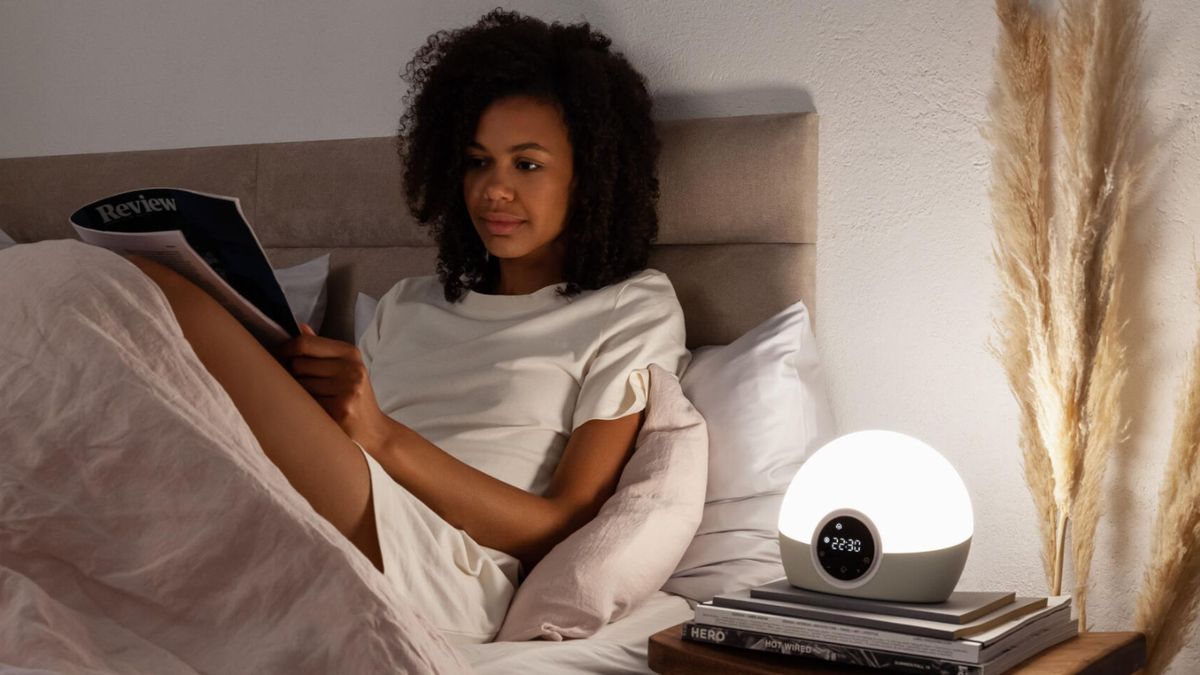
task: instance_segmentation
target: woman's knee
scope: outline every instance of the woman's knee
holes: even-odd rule
[[[156,284],[166,297],[177,318],[181,313],[207,310],[213,302],[206,293],[186,278],[161,263],[136,255],[127,255],[127,260],[140,270],[147,277]]]
[[[170,291],[175,292],[183,288],[186,281],[182,276],[164,265],[155,261],[133,254],[129,254],[124,257],[166,292]]]

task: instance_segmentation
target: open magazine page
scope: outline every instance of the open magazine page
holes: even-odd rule
[[[71,222],[82,240],[123,254],[137,254],[168,266],[205,290],[223,305],[261,341],[269,345],[277,344],[299,334],[299,328],[282,290],[257,239],[242,213],[238,199],[175,188],[145,188],[112,196],[82,207],[71,216]]]

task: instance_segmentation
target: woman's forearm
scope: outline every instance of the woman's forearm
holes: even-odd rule
[[[368,449],[389,475],[449,523],[465,531],[481,545],[507,552],[520,560],[528,570],[557,543],[593,516],[594,505],[570,503],[564,500],[538,496],[503,482],[458,460],[406,426],[389,418],[391,424],[380,447]]]

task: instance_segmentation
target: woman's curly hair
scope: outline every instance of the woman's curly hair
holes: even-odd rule
[[[646,267],[650,245],[658,233],[656,206],[659,190],[656,168],[660,145],[650,114],[652,104],[644,79],[620,53],[610,50],[611,39],[582,22],[563,26],[496,8],[470,27],[432,34],[407,65],[402,77],[409,85],[399,129],[401,159],[408,207],[418,222],[429,227],[439,249],[437,270],[447,301],[456,302],[468,290],[479,290],[497,282],[499,261],[489,256],[469,217],[462,194],[467,145],[473,141],[479,117],[492,101],[521,94],[552,103],[561,109],[573,151],[576,183],[563,233],[566,238],[565,287],[559,294],[570,296],[619,281]]]

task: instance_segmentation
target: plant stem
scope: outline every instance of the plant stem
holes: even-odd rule
[[[1062,591],[1062,582],[1063,570],[1065,559],[1065,542],[1068,519],[1066,512],[1060,511],[1057,518],[1055,540],[1054,567],[1054,576],[1052,586],[1052,595],[1060,595]]]

